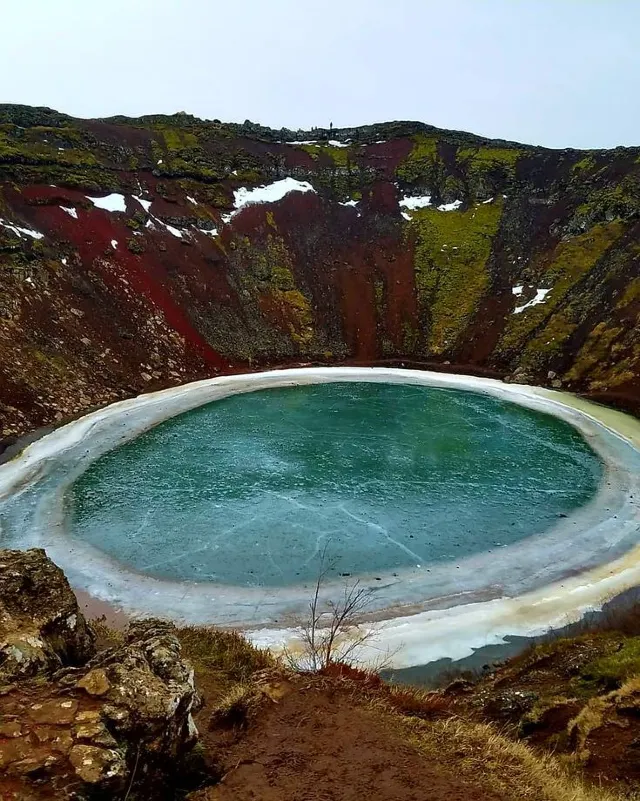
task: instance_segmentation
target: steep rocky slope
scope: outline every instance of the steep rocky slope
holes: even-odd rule
[[[419,123],[390,123],[345,130],[298,132],[201,121],[185,115],[81,121],[47,109],[0,105],[0,440],[123,396],[220,372],[299,362],[388,361],[434,365],[566,387],[638,410],[640,399],[640,148],[585,152],[548,150],[432,128]],[[294,183],[276,184],[283,195],[279,201],[240,206],[250,189],[290,178],[306,191],[282,192]]]

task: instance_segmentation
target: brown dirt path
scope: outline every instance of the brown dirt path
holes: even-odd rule
[[[311,683],[291,689],[279,702],[260,707],[260,713],[243,725],[222,732],[218,726],[206,731],[204,719],[200,720],[205,747],[225,775],[221,783],[197,794],[197,801],[306,801],[507,801],[504,797],[482,787],[482,783],[468,776],[463,778],[445,758],[442,762],[430,760],[413,745],[404,733],[395,728],[384,713],[365,703],[360,703],[349,693]]]

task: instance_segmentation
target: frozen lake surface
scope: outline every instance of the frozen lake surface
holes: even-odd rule
[[[68,489],[65,499],[66,529],[75,538],[89,543],[138,573],[175,581],[203,581],[242,586],[280,587],[313,582],[325,547],[332,575],[388,576],[399,570],[464,559],[482,551],[494,551],[499,559],[502,548],[545,531],[593,497],[603,476],[603,463],[574,427],[554,416],[490,396],[460,390],[397,384],[347,382],[276,388],[227,397],[165,421],[144,434],[99,457]]]

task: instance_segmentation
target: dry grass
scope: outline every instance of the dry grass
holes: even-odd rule
[[[568,735],[575,744],[575,751],[577,759],[584,762],[589,758],[590,752],[586,746],[586,742],[590,734],[604,724],[607,711],[621,704],[631,704],[640,708],[640,676],[635,676],[624,683],[622,687],[607,694],[590,699],[577,716],[570,721],[567,728]]]
[[[575,753],[578,760],[582,761],[586,761],[591,753],[586,747],[586,741],[590,733],[601,726],[604,721],[604,714],[609,703],[607,696],[593,698],[586,704],[576,717],[571,720],[566,728],[570,739],[575,744]]]
[[[270,653],[256,648],[238,632],[220,630],[210,627],[189,626],[178,629],[176,633],[181,643],[184,655],[191,661],[198,677],[198,673],[205,674],[209,677],[216,676],[225,684],[233,684],[247,681],[252,674],[260,670],[273,667],[274,660]]]
[[[209,723],[210,728],[218,727],[227,728],[246,725],[252,707],[257,706],[261,696],[251,684],[236,684],[219,700],[212,710]]]
[[[526,744],[508,739],[497,732],[491,725],[474,723],[456,718],[451,718],[430,724],[415,720],[404,724],[410,728],[410,739],[428,758],[450,761],[455,770],[468,777],[478,785],[514,801],[618,801],[635,799],[639,796],[622,795],[585,785],[580,776],[572,772],[553,757],[536,755]]]

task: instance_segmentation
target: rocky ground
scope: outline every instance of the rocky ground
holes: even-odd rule
[[[123,633],[98,622],[87,624],[63,575],[41,551],[0,551],[0,798],[15,801],[50,799],[155,799],[203,801],[353,801],[367,797],[389,801],[607,801],[635,797],[640,787],[640,617],[633,609],[579,636],[542,644],[475,681],[459,678],[439,692],[387,685],[378,676],[335,664],[318,675],[292,672],[233,633],[197,628],[180,629],[158,620],[132,622]]]

